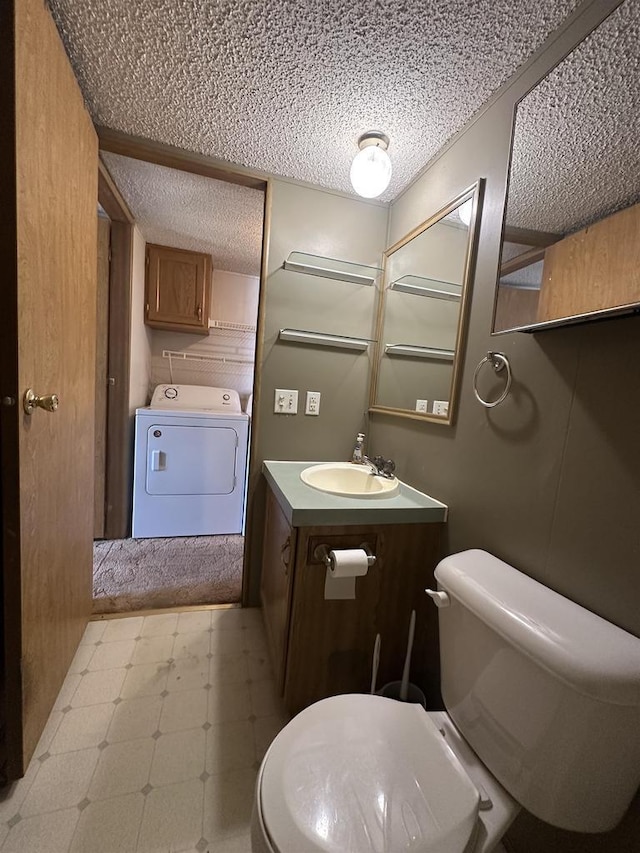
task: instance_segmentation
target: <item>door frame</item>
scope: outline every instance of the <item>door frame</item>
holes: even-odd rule
[[[20,600],[20,558],[19,461],[17,451],[19,436],[18,345],[16,331],[18,323],[17,290],[12,287],[0,287],[0,520],[0,588],[3,626],[0,635],[0,660],[6,664],[0,680],[0,732],[15,731],[21,721],[17,703],[11,704],[6,701],[8,693],[21,696],[22,681],[19,663],[21,652],[21,618],[8,603]],[[0,9],[0,38],[4,46],[0,54],[0,107],[3,117],[0,128],[0,262],[7,281],[17,281],[16,153],[15,148],[16,117],[14,3],[2,3]],[[15,768],[9,768],[6,737],[0,735],[0,784],[10,776],[15,776]]]
[[[98,135],[100,151],[111,153],[226,182],[261,190],[264,194],[264,205],[258,313],[256,335],[256,352],[253,391],[253,401],[249,449],[249,461],[247,483],[247,505],[244,546],[242,589],[242,606],[250,605],[251,591],[250,576],[253,564],[251,549],[253,524],[262,522],[262,513],[256,506],[256,496],[259,491],[260,468],[256,468],[258,437],[258,416],[260,399],[261,363],[264,351],[265,298],[267,275],[268,250],[271,222],[272,179],[268,174],[229,164],[211,157],[190,152],[165,144],[130,135],[97,125],[95,129]],[[130,324],[130,303],[127,309]]]
[[[98,173],[98,201],[111,221],[109,281],[109,312],[107,354],[107,405],[105,450],[106,460],[105,480],[104,537],[108,539],[124,538],[129,534],[131,514],[132,458],[129,417],[131,301],[132,283],[133,228],[135,219],[103,162],[100,158]]]

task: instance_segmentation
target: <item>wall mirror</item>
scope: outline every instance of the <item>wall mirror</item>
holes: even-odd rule
[[[493,326],[493,333],[517,330],[530,331],[639,310],[640,298],[640,153],[640,113],[636,107],[640,85],[640,5],[634,0],[626,0],[517,104],[515,115],[508,190]]]
[[[475,255],[483,181],[479,181],[384,253],[384,276],[378,316],[376,353],[370,400],[370,411],[449,424],[454,421],[461,350],[463,345]]]

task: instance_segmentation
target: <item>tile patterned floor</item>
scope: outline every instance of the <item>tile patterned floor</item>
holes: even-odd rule
[[[25,777],[0,799],[0,852],[9,853],[250,853],[249,824],[256,772],[268,745],[287,720],[277,694],[268,660],[261,612],[256,609],[195,611],[90,622]]]

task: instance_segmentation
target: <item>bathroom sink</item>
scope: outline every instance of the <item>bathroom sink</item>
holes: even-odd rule
[[[314,465],[304,469],[300,475],[303,482],[316,489],[333,494],[361,498],[381,498],[394,496],[399,491],[399,481],[395,477],[390,479],[372,474],[371,469],[368,465],[358,465],[347,462],[334,462]]]

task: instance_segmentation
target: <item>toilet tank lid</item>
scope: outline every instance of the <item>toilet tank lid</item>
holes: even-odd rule
[[[640,706],[640,639],[550,589],[485,551],[473,549],[448,556],[437,565],[435,574],[439,587],[456,599],[498,634],[548,671],[580,693],[611,704]]]

